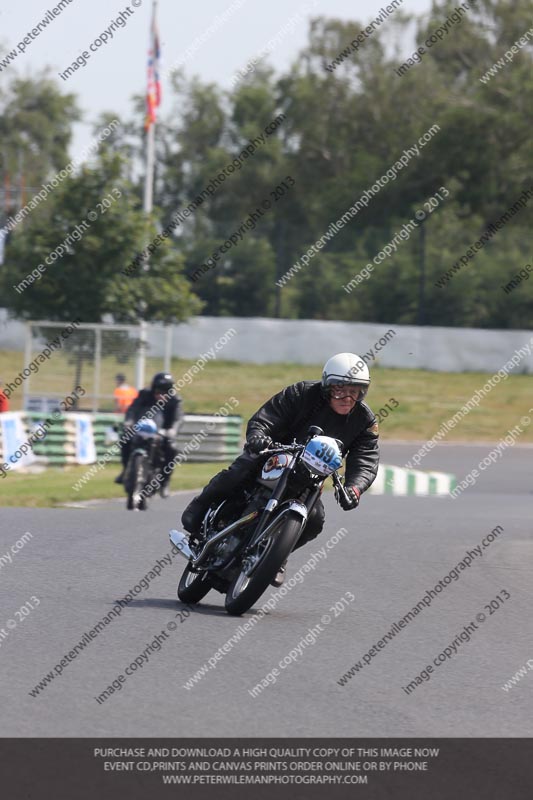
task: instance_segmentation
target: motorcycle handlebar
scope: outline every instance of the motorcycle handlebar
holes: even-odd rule
[[[289,445],[283,445],[275,443],[270,447],[261,451],[258,455],[274,455],[279,453],[288,452],[295,453],[299,452],[304,449],[304,445],[297,444]]]
[[[139,436],[140,438],[147,439],[159,439],[161,440],[165,438],[163,434],[158,431],[147,434],[136,432],[135,436]]]

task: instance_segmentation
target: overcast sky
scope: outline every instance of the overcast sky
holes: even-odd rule
[[[0,86],[12,72],[30,76],[37,70],[49,64],[62,87],[77,94],[84,113],[84,122],[76,126],[71,155],[75,155],[90,142],[91,124],[101,111],[110,110],[126,116],[131,113],[131,95],[145,92],[147,51],[152,0],[115,0],[71,0],[70,4],[0,73]],[[158,0],[163,66],[163,104],[166,90],[165,71],[182,58],[187,50],[208,27],[234,3],[240,6],[186,62],[186,75],[198,74],[203,80],[216,82],[225,88],[230,88],[232,75],[263,48],[291,18],[302,17],[302,22],[290,35],[286,35],[267,60],[278,70],[287,69],[307,40],[307,21],[311,16],[324,15],[366,23],[379,14],[388,0],[293,0],[204,0],[185,3],[174,0]],[[56,8],[58,0],[24,0],[17,2],[4,0],[0,8],[0,42],[4,51],[13,50],[46,14],[49,9]],[[125,25],[116,29],[111,40],[91,54],[87,63],[63,82],[58,75],[85,51],[89,51],[89,45],[116,20],[120,12],[124,12]],[[418,14],[428,12],[431,0],[404,0],[402,10]],[[410,55],[410,43],[406,44],[404,56]]]

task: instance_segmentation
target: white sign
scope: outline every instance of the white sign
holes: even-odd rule
[[[28,442],[27,432],[22,420],[22,412],[5,412],[0,415],[0,426],[2,437],[2,460],[9,465],[10,469],[18,469],[29,466],[37,460]]]
[[[97,455],[94,440],[92,420],[88,414],[76,413],[67,413],[65,416],[67,420],[72,420],[75,424],[76,463],[81,464],[89,464],[97,461]]]

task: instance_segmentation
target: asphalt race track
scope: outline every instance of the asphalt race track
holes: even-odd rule
[[[2,666],[0,735],[5,737],[52,736],[282,736],[527,737],[533,734],[533,670],[508,692],[501,688],[533,655],[533,548],[531,447],[514,446],[458,499],[366,496],[357,512],[343,513],[330,493],[326,496],[327,526],[319,538],[290,558],[287,581],[344,526],[349,530],[277,603],[215,662],[214,655],[254,614],[234,619],[224,612],[222,595],[212,592],[190,615],[176,597],[177,580],[185,563],[178,555],[104,629],[33,698],[29,693],[99,621],[170,551],[168,537],[191,493],[180,493],[165,502],[157,499],[148,513],[127,513],[123,503],[102,503],[83,509],[1,509],[0,556],[27,530],[33,537],[0,571],[2,594],[0,653]],[[336,681],[372,647],[497,525],[504,530],[419,613],[368,659],[366,664],[342,686]],[[422,467],[454,472],[461,480],[492,447],[441,445],[425,457]],[[423,680],[409,694],[403,689],[478,617],[477,630]],[[95,700],[144,650],[148,658],[104,702]],[[383,462],[403,465],[419,446],[384,444]],[[190,690],[183,685],[211,658],[214,665]],[[276,668],[270,683],[253,698],[248,691]],[[147,650],[158,634],[163,645]]]

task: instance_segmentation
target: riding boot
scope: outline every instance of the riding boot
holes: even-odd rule
[[[214,504],[220,502],[227,497],[247,480],[257,464],[257,457],[245,453],[237,458],[227,469],[223,470],[214,476],[200,494],[191,501],[182,514],[181,520],[185,529],[191,533],[195,534],[199,532],[202,521],[209,507]]]

